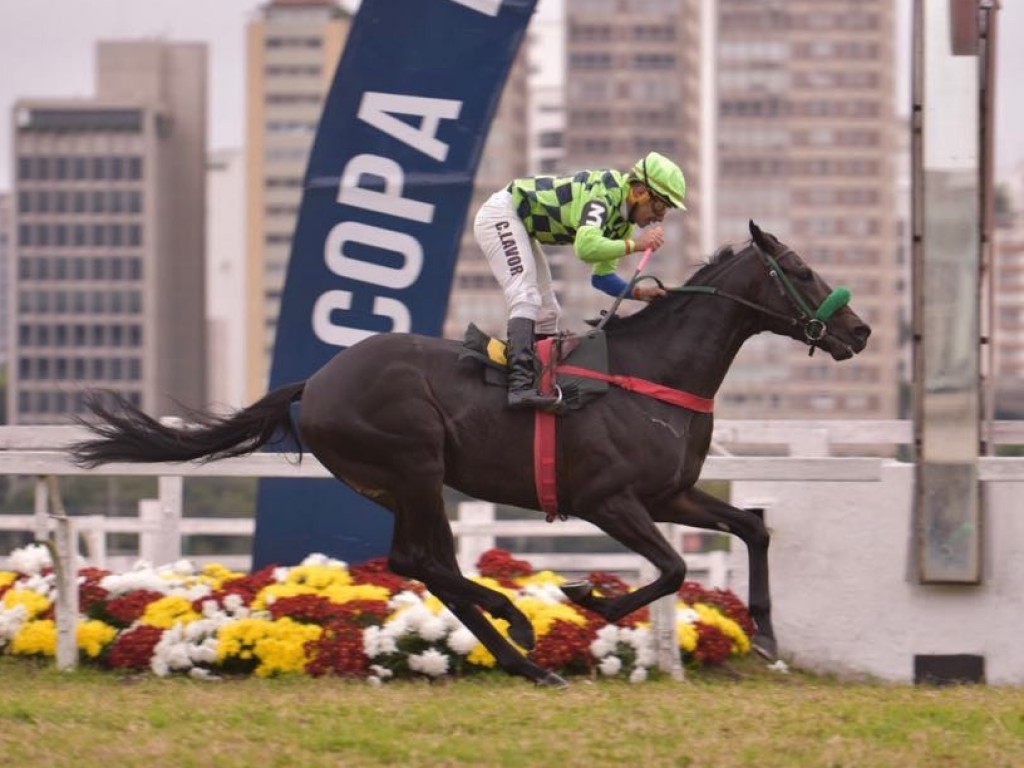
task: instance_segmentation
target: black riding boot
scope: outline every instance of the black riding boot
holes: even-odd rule
[[[508,338],[507,355],[509,363],[508,378],[508,405],[513,408],[546,407],[557,404],[558,398],[540,395],[537,386],[538,365],[534,350],[534,321],[527,318],[510,318],[508,325]]]

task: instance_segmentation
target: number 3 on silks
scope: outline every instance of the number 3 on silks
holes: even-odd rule
[[[604,205],[598,201],[591,201],[583,208],[582,219],[584,225],[597,227],[599,228],[603,227],[607,211]]]

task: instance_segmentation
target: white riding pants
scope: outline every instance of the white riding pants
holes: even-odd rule
[[[553,290],[550,268],[539,244],[531,237],[515,211],[512,194],[506,190],[500,190],[488,198],[478,211],[474,224],[475,237],[504,293],[510,318],[527,318],[535,321],[535,334],[557,334],[560,306]]]

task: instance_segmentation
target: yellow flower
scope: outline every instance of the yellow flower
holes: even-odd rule
[[[278,673],[293,672],[303,672],[308,659],[305,649],[306,643],[319,639],[323,630],[317,625],[298,623],[286,617],[275,621],[257,618],[249,618],[230,623],[222,627],[218,637],[217,660],[221,662],[233,657],[241,659],[257,658],[261,662],[254,672],[257,676],[267,677]]]
[[[26,622],[14,637],[11,644],[11,653],[17,655],[36,655],[55,656],[57,643],[57,629],[54,621],[47,619]]]
[[[0,588],[8,586],[16,581],[18,577],[17,573],[6,571],[0,571]]]
[[[698,613],[702,622],[715,626],[732,640],[732,652],[737,655],[749,654],[750,648],[750,639],[737,623],[723,614],[715,607],[700,603],[693,607]]]
[[[14,608],[20,605],[24,606],[28,613],[28,618],[33,618],[47,611],[51,606],[52,601],[47,597],[35,591],[23,589],[12,589],[3,594],[3,604],[8,608]]]
[[[562,575],[549,570],[545,570],[530,575],[516,578],[515,583],[520,586],[552,584],[558,586],[567,582],[567,579]]]
[[[365,584],[361,585],[337,585],[331,586],[324,590],[323,595],[333,603],[342,604],[356,600],[368,600],[387,601],[391,595],[390,591],[385,587],[376,585]]]
[[[100,655],[103,651],[115,638],[117,634],[117,629],[99,620],[87,620],[79,623],[77,630],[77,645],[89,658],[94,658]]]
[[[515,601],[516,607],[523,612],[533,625],[537,635],[542,636],[547,634],[556,620],[561,620],[581,626],[587,625],[587,619],[572,606],[566,603],[553,603],[534,597],[524,597]]]
[[[496,580],[492,578],[478,575],[471,577],[471,580],[488,588],[501,593],[505,595],[511,599],[516,597],[518,593],[503,586]]]
[[[233,571],[218,563],[208,563],[202,570],[198,580],[202,583],[207,584],[215,590],[220,588],[224,582],[232,580],[244,576],[244,574]]]
[[[699,637],[697,628],[694,624],[686,622],[678,622],[677,627],[680,649],[687,653],[692,653],[697,647]]]
[[[186,624],[201,618],[200,614],[193,610],[191,601],[181,596],[167,596],[148,603],[140,623],[164,629],[168,629],[179,623]]]
[[[340,566],[312,565],[301,565],[290,569],[285,582],[293,584],[304,584],[318,591],[334,586],[347,586],[352,584],[352,579],[347,569]]]

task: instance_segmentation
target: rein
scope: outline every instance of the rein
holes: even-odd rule
[[[676,293],[687,293],[720,296],[748,307],[794,327],[801,327],[812,356],[815,349],[814,343],[822,339],[827,333],[827,322],[838,311],[849,303],[851,296],[850,289],[843,287],[835,288],[815,310],[791,281],[778,262],[786,256],[793,253],[792,249],[788,249],[777,259],[768,253],[755,242],[752,246],[765,257],[769,266],[768,278],[778,281],[779,292],[788,299],[797,312],[796,316],[788,315],[713,286],[685,285],[664,289]],[[660,286],[665,287],[655,278],[650,278],[656,280]]]

